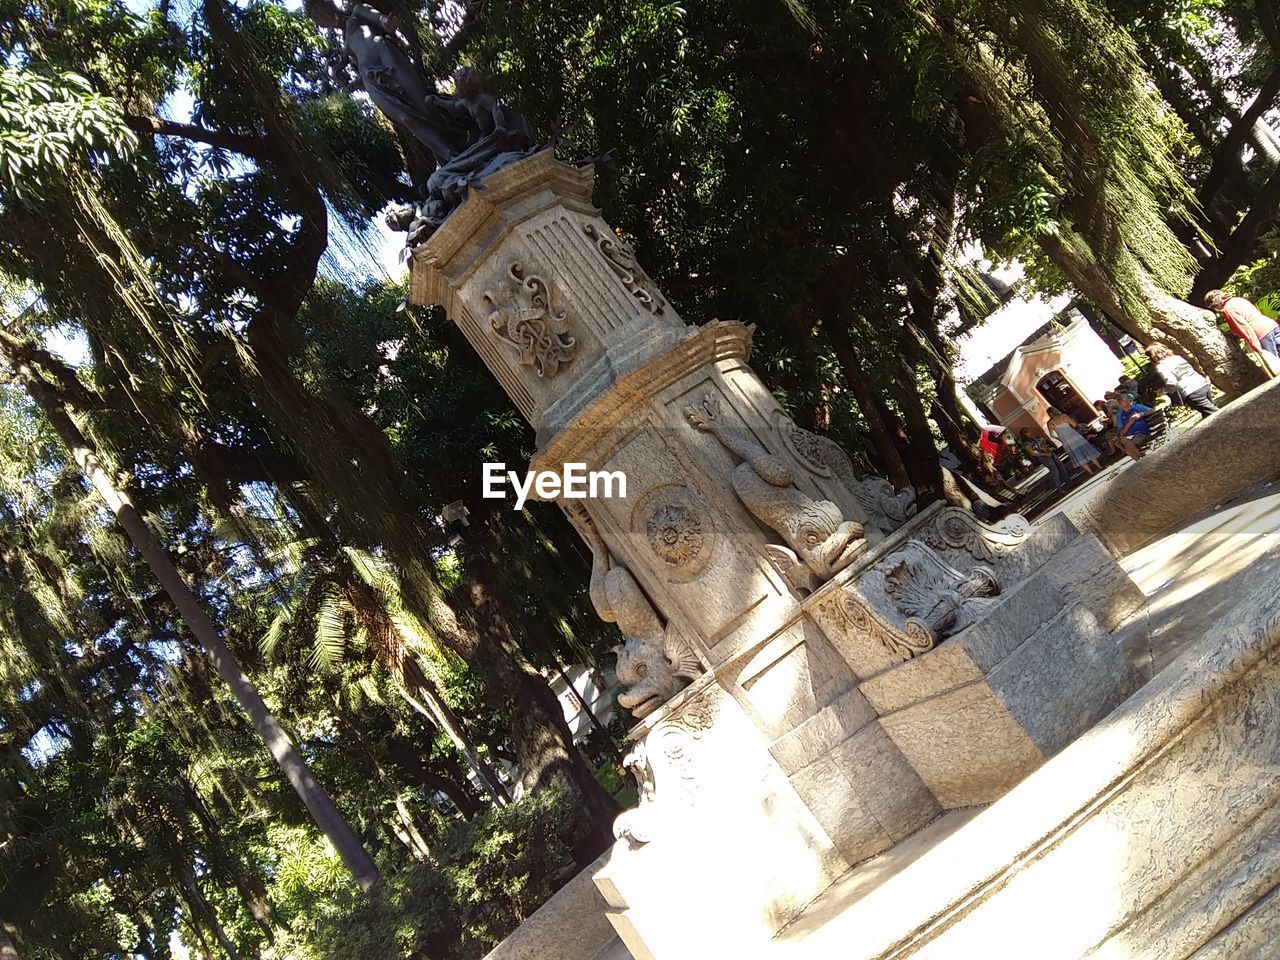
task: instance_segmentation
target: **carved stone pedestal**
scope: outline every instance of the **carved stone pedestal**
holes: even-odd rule
[[[642,783],[641,806],[619,819],[619,844],[597,880],[615,925],[635,956],[680,960],[765,940],[843,870],[912,834],[947,808],[993,800],[1123,697],[1132,687],[1131,673],[1107,632],[1141,597],[1106,553],[1061,520],[1031,533],[1019,517],[992,528],[955,509],[935,506],[916,514],[911,493],[855,474],[838,446],[793,424],[747,363],[751,330],[738,323],[686,327],[590,203],[591,172],[565,166],[544,152],[495,174],[415,252],[412,291],[417,303],[442,303],[539,433],[533,469],[560,470],[570,462],[627,475],[626,497],[561,502],[596,557],[591,596],[601,616],[618,624],[627,640],[618,657],[625,702],[639,717],[630,764]]]

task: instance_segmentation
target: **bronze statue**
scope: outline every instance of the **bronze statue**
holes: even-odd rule
[[[438,94],[403,50],[396,37],[397,19],[365,3],[356,3],[347,13],[332,0],[306,0],[305,11],[319,27],[343,30],[345,52],[354,67],[358,80],[376,107],[430,150],[438,167],[423,186],[424,202],[416,207],[396,208],[388,218],[389,225],[410,231],[410,244],[424,240],[465,197],[468,189],[479,180],[535,150],[526,121],[500,103],[487,89],[480,73],[469,67],[460,67],[454,77],[456,97]]]
[[[378,109],[394,122],[400,124],[429,149],[439,165],[445,163],[471,141],[469,125],[461,122],[456,112],[443,108],[439,98],[427,85],[394,36],[397,24],[393,16],[383,14],[368,4],[356,3],[346,15],[332,0],[308,0],[306,12],[318,26],[343,30],[345,50],[354,67],[360,83]]]

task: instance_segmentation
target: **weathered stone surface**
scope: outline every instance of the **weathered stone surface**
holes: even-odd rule
[[[1046,756],[1053,755],[1082,734],[1138,688],[1142,679],[1126,654],[1090,610],[1079,604],[1072,604],[988,673],[987,683],[997,692],[1011,715]]]
[[[754,652],[734,663],[723,666],[719,674],[723,682],[732,682],[764,731],[772,737],[784,738],[853,689],[855,682],[852,672],[813,624],[799,617]],[[849,721],[855,708],[850,700],[843,709],[842,719]]]
[[[850,735],[815,752],[812,761],[790,775],[792,785],[849,862],[857,862],[882,851],[934,819],[942,811],[932,793],[876,721],[866,722]],[[838,726],[824,725],[823,734],[833,735]],[[832,717],[837,712],[829,709],[815,719]],[[845,706],[855,702],[850,697],[832,707]],[[863,702],[856,709],[868,709]]]
[[[646,721],[643,741],[652,769],[654,798],[623,818],[643,816],[648,843],[618,842],[596,877],[619,935],[635,951],[645,949],[655,957],[714,955],[714,950],[764,942],[849,865],[768,752],[764,737],[737,702],[718,686],[696,684]]]
[[[860,691],[854,688],[772,743],[771,752],[789,776],[821,756],[829,753],[868,723],[876,719],[877,714]]]
[[[1280,474],[1280,445],[1276,441],[1276,425],[1280,423],[1280,380],[1273,380],[1222,408],[1207,421],[1178,436],[1127,469],[1117,480],[1099,486],[1092,496],[1071,507],[1070,516],[1081,531],[1094,533],[1114,556],[1123,556],[1182,526],[1210,505]]]
[[[606,903],[592,878],[608,859],[606,854],[578,874],[527,919],[506,939],[485,956],[485,960],[596,960],[618,943],[618,938],[606,915]]]
[[[1106,675],[1105,633],[1073,604],[1088,605],[1111,623],[1134,597],[1104,551],[1060,520],[1031,535],[1020,517],[990,527],[940,503],[914,513],[913,496],[860,482],[831,442],[797,429],[748,364],[751,329],[732,322],[687,328],[590,203],[592,173],[567,167],[545,151],[494,174],[415,253],[411,294],[416,303],[442,303],[538,433],[533,471],[560,471],[568,464],[626,475],[626,495],[561,502],[596,558],[592,595],[600,614],[625,629],[618,671],[638,717],[627,765],[640,775],[642,803],[618,819],[619,843],[595,878],[613,926],[637,960],[751,954],[847,866],[913,833],[947,807],[993,800],[1113,702],[1124,672]]]
[[[882,726],[945,809],[988,803],[998,798],[1043,763],[1045,756],[1013,718],[997,694],[985,682],[977,681],[881,718]]]
[[[1280,598],[1270,584],[1247,597],[1223,620],[1125,703],[978,817],[801,941],[782,940],[773,956],[781,958],[967,958],[1061,960],[1080,958],[1267,957],[1276,937],[1274,891],[1280,873]]]
[[[1035,576],[990,617],[938,649],[860,687],[881,714],[882,725],[946,809],[992,802],[1130,694],[1140,681],[1135,667],[1092,613],[1078,604],[1060,608],[1044,623],[1028,601],[1038,590]],[[1028,639],[1015,645],[999,641],[1016,638],[1021,627],[1031,633]]]
[[[877,820],[886,833],[895,841],[905,838],[941,813],[939,802],[916,770],[908,763],[879,723],[869,725],[849,739],[836,750],[836,760],[857,787],[862,804]]]
[[[1280,886],[1276,886],[1243,914],[1222,930],[1191,956],[1188,960],[1269,960],[1280,955]]]
[[[858,785],[852,772],[835,756],[825,755],[790,777],[791,783],[848,862],[856,863],[892,846],[894,840],[860,799]]]
[[[1055,585],[1066,601],[1079,603],[1089,608],[1107,629],[1113,629],[1145,606],[1146,598],[1125,571],[1116,564],[1095,536],[1082,534],[1060,549],[1038,572]]]

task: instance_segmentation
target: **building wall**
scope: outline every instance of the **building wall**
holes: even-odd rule
[[[1003,423],[1016,433],[1024,426],[1040,431],[1045,429],[1048,402],[1035,386],[1048,373],[1058,369],[1089,405],[1115,386],[1123,370],[1123,364],[1084,319],[1080,317],[1060,334],[1051,335],[1019,349],[1012,358],[988,405]]]

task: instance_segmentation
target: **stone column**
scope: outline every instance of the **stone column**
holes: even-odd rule
[[[1077,538],[1067,524],[1028,538],[1025,522],[987,528],[964,512],[938,506],[916,513],[911,494],[856,475],[836,444],[796,427],[748,365],[751,329],[736,322],[686,326],[591,203],[593,172],[559,163],[548,150],[492,175],[413,255],[412,298],[418,304],[442,304],[538,433],[533,469],[561,471],[567,462],[626,475],[626,496],[560,502],[596,557],[591,596],[602,617],[618,623],[626,639],[617,664],[625,704],[639,719],[629,762],[642,784],[642,805],[620,818],[615,856],[597,878],[619,931],[637,957],[682,958],[766,939],[849,865],[884,850],[950,807],[990,801],[1061,745],[1061,728],[1008,694],[1045,663],[1019,645],[1074,602],[1071,590],[1047,587],[1030,623],[995,598],[1003,586],[1022,581]],[[1102,649],[1103,626],[1085,610],[1059,631],[1072,651]],[[1090,711],[1115,701],[1120,686],[1090,675],[1080,694]],[[1124,585],[1103,577],[1101,610],[1126,606]],[[1000,664],[1011,672],[1005,687],[988,680]],[[934,738],[961,747],[952,756],[934,747]],[[964,641],[934,647],[953,633]]]

